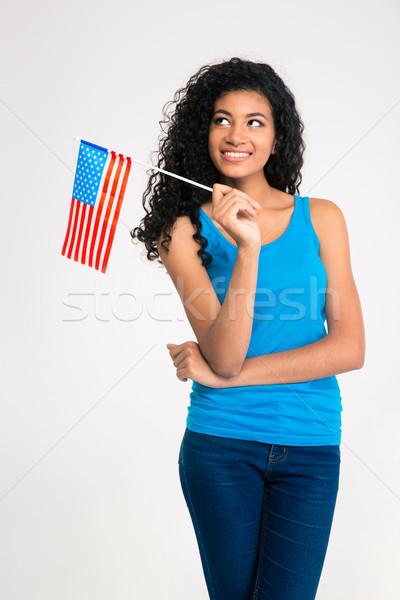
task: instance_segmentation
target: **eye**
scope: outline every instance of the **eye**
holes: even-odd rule
[[[260,126],[263,126],[263,123],[260,121],[255,119],[251,119],[248,123],[257,123],[259,127]]]
[[[214,121],[215,124],[221,124],[221,121],[228,121],[227,118],[223,117],[217,117]]]

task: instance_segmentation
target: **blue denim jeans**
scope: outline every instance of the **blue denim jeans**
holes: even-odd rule
[[[286,446],[228,438],[193,432],[186,428],[182,441],[179,456],[179,474],[183,492],[194,527],[210,600],[311,600],[315,598],[328,545],[338,489],[340,464],[340,446]]]

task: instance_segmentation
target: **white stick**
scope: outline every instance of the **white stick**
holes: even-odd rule
[[[194,181],[162,169],[142,162],[131,158],[132,162],[139,164],[153,170],[156,170],[165,174],[181,180],[208,191],[213,192],[213,188],[204,185]],[[80,143],[81,139],[77,137],[73,137],[71,138]],[[110,153],[109,149],[107,153]]]

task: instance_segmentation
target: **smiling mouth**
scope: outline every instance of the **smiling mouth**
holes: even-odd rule
[[[222,157],[225,162],[234,163],[238,163],[243,162],[250,158],[252,154],[253,153],[243,152],[242,152],[220,151],[222,152],[221,153]]]
[[[229,151],[222,151],[222,153],[224,156],[228,156],[234,158],[241,158],[250,156],[252,154],[249,152]]]

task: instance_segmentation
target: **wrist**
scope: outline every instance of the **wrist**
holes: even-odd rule
[[[238,256],[243,259],[248,257],[249,259],[253,259],[253,257],[257,257],[258,258],[261,248],[261,243],[256,242],[256,243],[251,244],[247,245],[242,245],[238,247]]]

